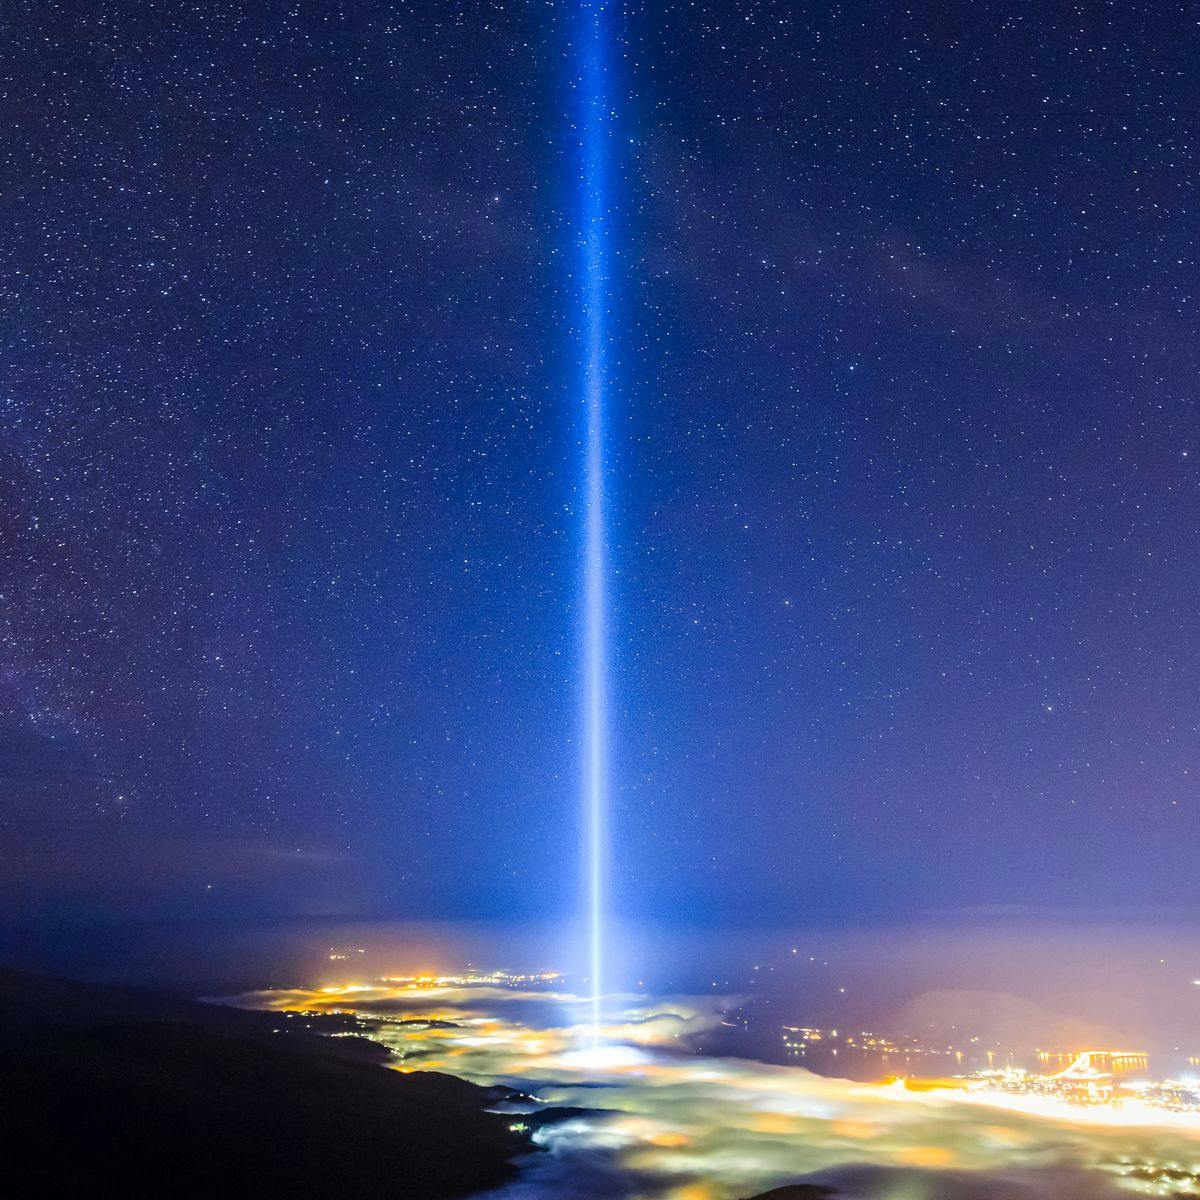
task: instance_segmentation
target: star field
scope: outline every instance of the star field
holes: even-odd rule
[[[618,10],[610,301],[615,903],[623,913],[704,921],[897,914],[995,906],[1139,908],[1185,902],[1198,818],[1197,464],[1195,20],[1113,3],[1059,7],[662,3]],[[0,895],[67,912],[538,915],[576,902],[581,427],[576,401],[578,217],[570,4],[111,4],[13,5],[0,58],[0,295]]]

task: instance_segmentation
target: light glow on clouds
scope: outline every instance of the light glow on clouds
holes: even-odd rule
[[[585,1110],[537,1130],[535,1137],[543,1152],[533,1155],[517,1181],[494,1195],[493,1200],[592,1200],[599,1197],[663,1197],[669,1200],[732,1200],[799,1180],[829,1184],[840,1197],[959,1200],[1095,1200],[1132,1194],[1200,1196],[1200,1129],[1190,1118],[1174,1124],[1146,1114],[991,1103],[956,1092],[913,1092],[900,1087],[824,1078],[797,1067],[694,1055],[687,1041],[718,1019],[717,998],[612,999],[610,1012],[619,1015],[599,1048],[592,1048],[590,1001],[565,994],[486,987],[429,987],[415,991],[381,984],[348,988],[257,992],[236,999],[242,1006],[287,1011],[357,1013],[364,1021],[363,1032],[394,1051],[397,1070],[442,1070],[485,1084],[507,1084],[551,1106]]]

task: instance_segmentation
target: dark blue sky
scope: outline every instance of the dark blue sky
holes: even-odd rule
[[[1198,480],[1195,21],[1137,6],[802,4],[635,4],[617,12],[612,390],[615,893],[624,913],[695,921],[861,919],[1005,905],[1129,909],[1190,904],[1199,819]],[[3,17],[0,308],[0,898],[12,913],[547,916],[577,905],[578,233],[571,4],[219,4],[15,3]]]

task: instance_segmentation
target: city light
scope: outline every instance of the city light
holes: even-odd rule
[[[1043,1052],[1053,1068],[1037,1072],[1017,1065],[941,1078],[913,1075],[860,1083],[822,1076],[801,1067],[705,1056],[692,1050],[693,1039],[730,1022],[718,998],[608,997],[600,1047],[581,1046],[590,1028],[590,998],[560,991],[561,977],[553,973],[528,977],[484,973],[396,978],[364,988],[259,992],[239,998],[238,1004],[274,1011],[310,1029],[332,1014],[390,1050],[392,1067],[401,1071],[445,1070],[489,1086],[517,1087],[521,1096],[501,1105],[549,1154],[525,1195],[556,1197],[596,1154],[604,1154],[627,1182],[641,1177],[670,1196],[702,1177],[707,1200],[730,1200],[861,1160],[869,1143],[871,1162],[881,1168],[999,1172],[1012,1179],[1036,1160],[1061,1161],[1144,1195],[1200,1195],[1200,1096],[1193,1081],[1146,1078],[1147,1055],[1127,1048],[1073,1052]],[[877,1033],[796,1024],[781,1031],[791,1043],[881,1055],[917,1049],[921,1043]],[[961,1046],[927,1046],[932,1055],[980,1048],[969,1035]],[[542,1108],[574,1114],[567,1121],[538,1122]]]

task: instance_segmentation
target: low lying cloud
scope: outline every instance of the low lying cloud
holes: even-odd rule
[[[487,1084],[505,1084],[537,1097],[541,1104],[576,1110],[536,1132],[539,1148],[516,1180],[491,1200],[593,1200],[600,1197],[662,1197],[668,1200],[735,1200],[795,1182],[823,1185],[848,1200],[1105,1200],[1139,1190],[1146,1194],[1200,1195],[1200,1125],[1129,1122],[1112,1113],[1047,1114],[1016,1111],[953,1093],[920,1093],[901,1087],[824,1078],[797,1067],[698,1056],[687,1051],[689,1038],[718,1019],[718,1000],[626,998],[609,1002],[613,1018],[598,1049],[593,1048],[586,1003],[571,995],[490,987],[367,987],[257,992],[236,999],[247,1007],[359,1014],[364,1032],[394,1050],[397,1070],[443,1070]],[[529,1102],[508,1103],[516,1122]]]

